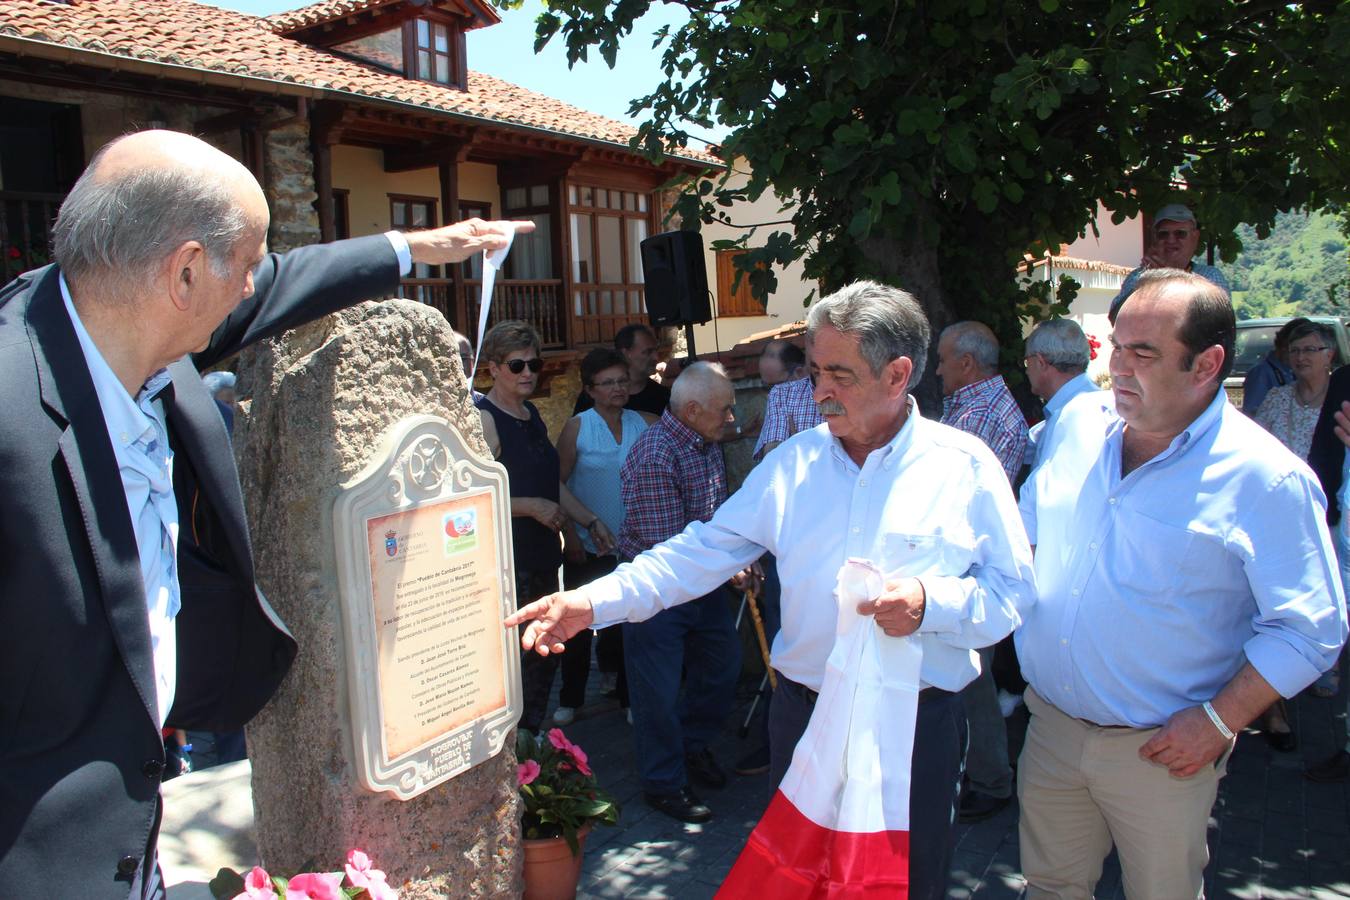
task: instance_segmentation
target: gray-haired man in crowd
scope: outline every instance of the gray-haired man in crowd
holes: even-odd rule
[[[1070,400],[1082,393],[1098,390],[1097,386],[1086,374],[1091,357],[1091,347],[1081,327],[1074,320],[1060,318],[1039,323],[1026,341],[1025,365],[1031,391],[1044,403],[1044,420],[1030,428],[1026,458],[1027,464],[1034,467],[1040,462],[1041,448],[1047,445],[1052,434],[1056,417]]]
[[[821,687],[836,630],[835,576],[848,557],[871,559],[888,577],[883,595],[860,606],[888,636],[916,635],[923,649],[910,793],[909,897],[919,900],[944,897],[953,846],[953,820],[966,738],[965,718],[957,693],[979,673],[977,649],[997,642],[1018,625],[1035,596],[1029,545],[1017,517],[1010,484],[998,460],[979,439],[921,416],[910,391],[924,367],[931,332],[921,309],[910,295],[893,287],[859,281],[819,301],[808,314],[809,359],[825,424],[790,437],[762,461],[708,522],[698,522],[587,587],[542,598],[507,619],[509,626],[529,621],[522,643],[543,653],[560,652],[563,641],[584,628],[621,621],[640,621],[702,595],[768,551],[777,555],[782,579],[782,627],[772,646],[771,661],[780,678],[770,710],[771,777],[776,785],[785,774]]]

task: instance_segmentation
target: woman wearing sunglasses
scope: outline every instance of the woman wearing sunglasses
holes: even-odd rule
[[[477,402],[488,447],[508,472],[512,515],[512,535],[517,603],[522,606],[558,589],[558,570],[563,560],[559,533],[569,518],[589,531],[607,553],[614,539],[602,522],[560,483],[560,461],[540,414],[528,398],[535,392],[542,367],[539,336],[532,326],[522,321],[502,321],[489,329],[480,350],[494,384]],[[559,658],[522,653],[523,711],[519,726],[532,732],[539,732]]]

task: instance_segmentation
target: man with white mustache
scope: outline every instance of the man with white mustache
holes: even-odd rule
[[[967,734],[959,691],[979,674],[978,649],[994,644],[1017,626],[1035,598],[1030,551],[1003,467],[982,440],[922,416],[910,391],[923,371],[930,340],[930,328],[918,303],[901,289],[860,281],[818,301],[807,316],[810,367],[824,424],[796,434],[770,452],[708,522],[692,522],[684,531],[585,587],[538,600],[506,620],[509,627],[529,621],[521,642],[543,654],[561,652],[564,641],[584,628],[621,621],[637,622],[704,594],[769,550],[777,556],[782,583],[782,625],[770,653],[779,680],[769,712],[772,781],[781,782],[823,682],[838,622],[835,575],[848,558],[870,559],[887,577],[884,594],[859,606],[888,636],[915,636],[923,652],[910,784],[909,817],[909,896],[914,900],[944,897],[954,843],[954,820]]]

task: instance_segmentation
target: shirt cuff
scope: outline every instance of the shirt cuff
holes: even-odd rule
[[[385,232],[385,236],[389,241],[398,259],[400,277],[407,277],[411,271],[413,262],[411,250],[406,238],[401,232],[395,231]]]
[[[918,629],[919,633],[957,633],[961,631],[962,617],[965,607],[965,591],[962,577],[946,576],[929,576],[918,579],[923,586],[925,593],[925,606],[923,618]]]
[[[627,621],[628,604],[624,602],[622,586],[618,579],[611,575],[600,578],[586,585],[584,591],[592,606],[593,618],[592,628],[597,630],[612,625]]]
[[[1291,699],[1320,676],[1321,670],[1311,662],[1292,645],[1271,634],[1258,633],[1247,642],[1244,648],[1247,659],[1261,676],[1283,697]]]

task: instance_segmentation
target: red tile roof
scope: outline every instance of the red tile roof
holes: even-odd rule
[[[1057,269],[1067,269],[1083,271],[1093,271],[1123,276],[1133,270],[1129,267],[1098,260],[1088,260],[1064,256],[1053,256],[1049,257],[1040,257],[1033,260],[1025,261],[1019,266],[1019,270],[1024,272],[1045,265],[1048,258],[1051,267]]]
[[[392,101],[461,117],[544,130],[562,135],[626,146],[637,129],[481,73],[470,71],[467,91],[402,77],[330,53],[277,34],[267,19],[184,0],[87,0],[76,5],[33,0],[0,0],[0,51],[6,50],[5,36],[171,66],[306,86],[339,95],[334,99]],[[708,153],[685,149],[674,157],[720,166],[720,160]],[[23,48],[26,53],[41,55],[31,44]],[[165,78],[185,77],[168,68]],[[358,0],[329,0],[333,3],[352,3]]]
[[[321,0],[306,6],[270,15],[266,19],[278,33],[286,33],[342,18],[372,9],[399,4],[407,0]],[[469,8],[471,16],[481,24],[489,24],[500,20],[489,4],[471,0],[464,0],[462,5]]]

